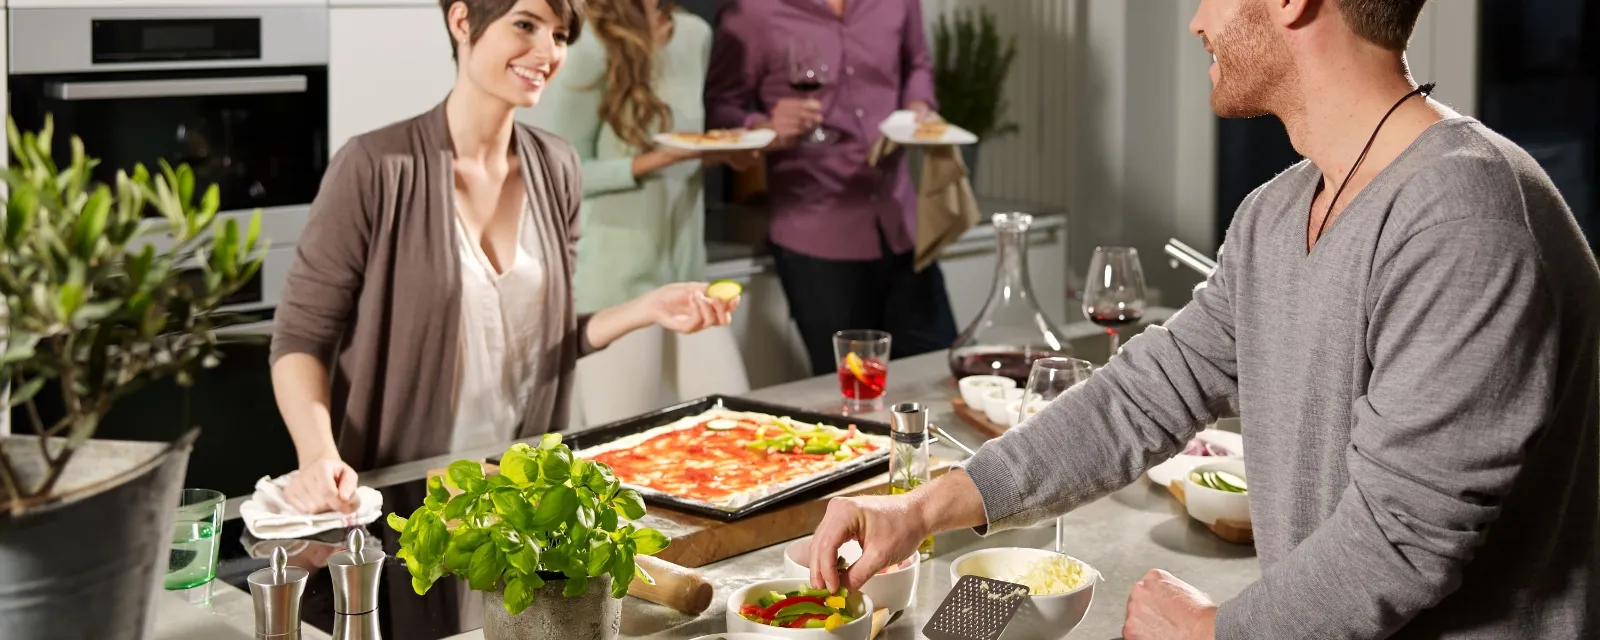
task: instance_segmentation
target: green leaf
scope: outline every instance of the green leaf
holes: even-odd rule
[[[641,528],[632,533],[631,538],[636,546],[636,553],[643,555],[653,555],[665,549],[670,544],[670,540],[662,533],[652,528]]]
[[[533,449],[524,443],[520,443],[508,449],[503,456],[499,464],[501,476],[507,477],[511,481],[520,487],[524,487],[536,481],[538,476],[538,468],[531,453]]]
[[[412,517],[419,520],[420,524],[414,541],[413,550],[414,555],[419,562],[428,565],[433,565],[441,562],[450,538],[446,524],[437,514],[431,511],[423,511],[420,515]]]
[[[71,450],[75,450],[92,437],[98,425],[101,415],[96,413],[85,413],[72,422],[67,447]]]
[[[446,552],[443,562],[450,570],[465,578],[470,567],[473,555],[476,550],[490,541],[491,536],[487,530],[476,527],[462,527],[457,529]]]
[[[596,538],[591,541],[587,570],[588,576],[597,577],[611,569],[610,564],[614,549],[612,544],[605,538]]]
[[[487,477],[485,487],[486,491],[491,491],[498,488],[514,488],[515,483],[511,479],[501,473]]]
[[[559,433],[546,433],[541,438],[540,444],[538,446],[538,450],[553,450],[562,443],[562,435]]]
[[[503,603],[506,611],[512,615],[518,615],[530,606],[534,598],[535,588],[531,586],[522,574],[511,574],[507,576],[503,597]]]
[[[432,511],[439,511],[444,509],[451,498],[448,489],[444,486],[444,482],[442,478],[438,476],[429,476],[427,483],[427,495],[423,504]]]
[[[505,488],[493,491],[490,495],[497,513],[513,527],[519,530],[529,531],[539,528],[536,524],[534,508],[516,489]]]
[[[613,506],[619,510],[623,516],[630,520],[636,521],[643,518],[646,513],[645,503],[642,496],[637,490],[626,488],[619,490],[612,502]]]
[[[617,491],[622,488],[622,484],[617,481],[617,475],[611,470],[611,466],[603,462],[597,462],[592,465],[587,478],[583,484],[600,497],[601,502],[608,502],[617,495]]]
[[[570,475],[571,483],[575,488],[585,486],[590,470],[593,465],[587,460],[580,458],[574,458],[570,467],[571,471]]]
[[[0,359],[0,363],[9,364],[22,361],[34,357],[36,346],[40,339],[39,335],[13,332],[7,341],[5,354]]]
[[[596,525],[599,530],[610,532],[616,531],[619,523],[619,518],[617,510],[613,508],[600,509]]]
[[[573,459],[569,449],[562,447],[541,451],[540,456],[540,465],[541,475],[553,483],[560,483],[566,481],[571,475]]]
[[[577,509],[577,502],[574,489],[566,486],[555,486],[545,493],[535,508],[532,529],[553,530],[561,524],[571,520]]]
[[[414,591],[419,595],[424,595],[430,590],[432,585],[443,575],[444,570],[442,566],[436,565],[427,566],[408,563],[407,567],[419,567],[412,571],[412,583]]]
[[[635,568],[633,555],[627,548],[619,548],[613,555],[610,571],[612,582],[611,596],[616,600],[626,596],[630,588]]]
[[[587,588],[588,578],[581,575],[577,577],[568,576],[566,585],[563,591],[563,596],[568,598],[581,597],[587,593]]]
[[[464,490],[479,493],[483,491],[484,479],[482,467],[480,463],[468,460],[459,460],[452,463],[448,468],[448,474],[455,487]]]
[[[507,566],[507,562],[499,547],[493,544],[485,544],[478,547],[473,553],[468,574],[469,585],[473,589],[483,591],[489,591],[495,588],[502,573]]]
[[[403,533],[405,531],[407,524],[407,519],[394,512],[392,512],[387,515],[386,522],[394,531]]]
[[[532,540],[524,540],[520,547],[506,554],[508,562],[519,571],[526,574],[533,574],[538,570],[540,559],[538,546]]]
[[[594,528],[596,523],[596,514],[594,508],[586,504],[580,502],[575,511],[575,521],[579,529],[585,532]]]
[[[479,497],[469,493],[462,493],[449,500],[448,504],[443,511],[443,518],[447,521],[458,521],[467,515],[472,507]]]

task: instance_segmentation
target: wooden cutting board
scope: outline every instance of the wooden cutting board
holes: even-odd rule
[[[991,438],[995,438],[1004,434],[1009,428],[989,420],[982,409],[969,406],[959,395],[950,401],[955,412],[962,420]]]
[[[830,498],[888,493],[888,473],[883,473],[825,495],[774,509],[731,522],[726,522],[653,505],[648,505],[646,517],[638,524],[659,530],[671,540],[671,544],[655,557],[681,566],[695,568],[751,551],[810,535],[821,522]],[[935,457],[930,460],[931,476],[938,477],[953,468],[953,461]],[[498,472],[496,466],[484,462],[485,474]],[[428,476],[445,474],[445,469],[432,469]]]

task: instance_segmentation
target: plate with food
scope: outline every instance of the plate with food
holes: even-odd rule
[[[576,438],[576,457],[605,462],[624,486],[638,490],[648,502],[729,521],[835,482],[882,470],[886,466],[890,444],[887,424],[813,413],[735,398],[711,396],[586,432]]]
[[[1244,454],[1243,440],[1240,434],[1213,428],[1199,431],[1179,454],[1147,471],[1147,477],[1159,487],[1168,488],[1173,481],[1180,480],[1197,465],[1221,459],[1232,458],[1242,458]]]
[[[968,145],[975,144],[980,140],[976,135],[958,126],[940,120],[918,121],[915,111],[901,110],[893,113],[880,124],[880,132],[891,141],[901,145],[918,145],[927,146],[950,145]]]
[[[702,132],[688,131],[669,132],[658,134],[652,138],[660,145],[688,151],[728,151],[761,149],[772,143],[776,135],[771,129],[744,129],[714,129]]]

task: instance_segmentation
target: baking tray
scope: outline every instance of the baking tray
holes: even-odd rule
[[[730,396],[712,395],[688,401],[645,414],[603,425],[574,434],[563,434],[564,440],[574,452],[601,445],[671,423],[718,407],[732,411],[754,412],[789,417],[800,421],[845,428],[853,423],[861,433],[889,437],[891,428],[885,423],[840,415],[822,413]],[[887,472],[888,450],[881,449],[813,479],[755,499],[736,508],[722,508],[665,494],[643,487],[631,486],[642,494],[647,502],[676,511],[695,514],[722,521],[734,521],[790,502],[819,496],[862,479]]]

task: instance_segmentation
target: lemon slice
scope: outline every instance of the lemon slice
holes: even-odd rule
[[[742,287],[739,283],[729,280],[720,280],[709,284],[705,293],[710,297],[725,301],[731,301],[739,297],[742,292]]]
[[[865,380],[865,367],[864,362],[855,352],[848,352],[845,358],[845,364],[847,368],[853,375],[859,379]]]

